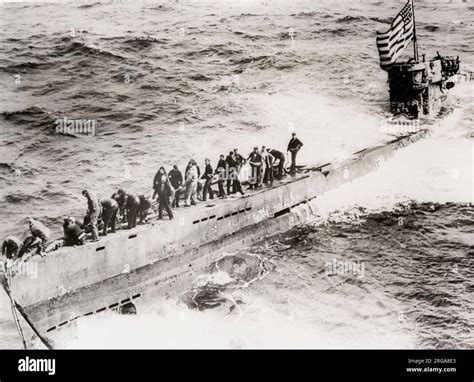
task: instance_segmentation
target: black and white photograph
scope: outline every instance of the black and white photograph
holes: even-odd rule
[[[222,349],[413,350],[472,350],[474,346],[474,4],[468,0],[104,0],[0,2],[0,243],[0,350]],[[430,363],[413,360],[406,373],[440,373],[447,380],[456,373],[456,358]],[[54,373],[52,363],[36,364],[31,357],[18,362],[18,372]]]

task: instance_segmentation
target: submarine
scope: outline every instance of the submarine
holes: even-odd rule
[[[14,319],[25,346],[40,341],[47,349],[62,347],[62,334],[81,320],[109,312],[134,312],[139,314],[147,311],[163,298],[173,298],[186,290],[197,277],[208,269],[227,252],[250,246],[278,233],[284,232],[318,215],[317,197],[377,170],[399,150],[425,137],[430,131],[424,128],[404,134],[381,144],[355,152],[344,161],[301,167],[297,174],[275,181],[271,187],[248,191],[246,197],[222,199],[203,202],[191,208],[174,210],[174,219],[169,221],[153,219],[130,230],[120,230],[97,241],[74,247],[61,247],[42,257],[34,256],[27,261],[35,263],[36,277],[32,278],[23,269],[21,259],[8,268],[0,268],[0,282],[10,300]],[[391,62],[388,69],[390,100],[390,108],[394,114],[406,114],[412,118],[419,118],[424,115],[434,115],[444,93],[458,83],[473,80],[473,73],[463,74],[459,72],[459,60],[440,56],[428,62],[415,58],[406,62]],[[28,335],[23,329],[20,320],[21,316],[27,324]]]
[[[60,248],[48,253],[43,257],[32,256],[27,262],[35,262],[35,278],[22,271],[21,261],[9,268],[0,276],[3,287],[10,299],[14,318],[20,326],[18,312],[28,324],[31,334],[25,342],[33,344],[39,339],[47,348],[61,347],[61,332],[77,323],[79,319],[113,311],[119,313],[130,308],[139,314],[145,312],[161,299],[180,295],[194,280],[227,252],[246,247],[305,222],[318,214],[316,199],[327,192],[376,170],[398,150],[421,139],[428,133],[425,129],[396,138],[384,144],[358,151],[342,162],[321,164],[315,167],[302,167],[297,174],[275,181],[272,187],[248,191],[246,197],[214,200],[208,203],[202,202],[191,208],[174,209],[174,220],[153,220],[129,230],[119,230],[102,238],[97,242],[88,242],[81,246]]]

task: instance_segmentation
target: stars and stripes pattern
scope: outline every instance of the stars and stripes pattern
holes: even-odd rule
[[[398,58],[413,39],[414,35],[414,18],[411,0],[409,0],[393,21],[389,30],[384,33],[377,32],[376,42],[380,58],[380,65],[382,69],[387,70],[395,63]]]

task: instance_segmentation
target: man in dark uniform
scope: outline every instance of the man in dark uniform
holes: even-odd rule
[[[159,214],[159,219],[163,219],[163,209],[167,212],[170,220],[173,220],[173,215],[169,204],[170,198],[174,195],[174,191],[170,182],[166,174],[163,174],[161,180],[158,190]]]
[[[247,159],[248,160],[251,167],[251,174],[252,172],[251,178],[249,182],[250,184],[249,189],[251,189],[256,188],[261,186],[261,177],[262,159],[257,146],[255,146],[253,151],[252,151]]]
[[[300,150],[303,145],[303,143],[296,137],[296,133],[294,132],[293,131],[292,136],[292,137],[289,142],[287,150],[291,153],[291,163],[290,172],[291,174],[295,174],[296,170],[296,157],[299,150]]]
[[[206,194],[209,193],[210,200],[214,198],[213,191],[211,185],[213,177],[213,170],[209,159],[205,159],[205,170],[203,176],[200,178],[205,180],[205,183],[203,189],[202,200],[206,202]]]
[[[166,171],[165,171],[164,167],[160,167],[156,174],[155,175],[153,181],[153,186],[154,192],[152,197],[153,201],[155,199],[157,195],[157,191],[159,187],[162,175],[165,174]]]
[[[107,234],[107,230],[110,224],[111,232],[115,234],[115,229],[116,217],[118,210],[119,206],[116,200],[112,198],[101,198],[100,202],[102,209],[103,233],[105,237]]]
[[[128,229],[135,228],[136,226],[137,215],[139,207],[140,200],[137,194],[133,193],[127,193],[124,189],[119,189],[117,192],[119,196],[121,201],[118,207],[126,211],[128,227]]]
[[[168,174],[170,182],[172,186],[175,190],[175,197],[172,204],[172,207],[179,207],[179,198],[182,193],[183,181],[183,176],[181,172],[179,170],[177,165],[174,165],[172,170]]]
[[[278,178],[281,178],[283,175],[285,159],[285,155],[282,152],[275,149],[268,148],[268,152],[275,158],[275,163],[277,159],[278,161]]]
[[[238,167],[238,171],[240,171],[240,169],[244,163],[245,161],[244,157],[238,153],[238,148],[234,149],[234,157]]]
[[[227,156],[225,160],[226,162],[226,166],[227,188],[227,193],[229,196],[232,192],[232,194],[236,192],[235,181],[234,183],[235,174],[237,167],[237,162],[235,159],[234,152],[230,151],[228,156]]]
[[[226,195],[224,189],[224,180],[225,180],[227,176],[226,171],[226,163],[224,155],[220,155],[220,158],[216,167],[216,171],[215,172],[218,176],[218,183],[219,195],[217,195],[221,198],[226,198]]]
[[[267,149],[265,146],[262,146],[262,153],[261,151],[263,166],[264,166],[263,175],[263,182],[266,184],[272,185],[274,178],[273,170],[273,166],[275,161],[275,159]]]

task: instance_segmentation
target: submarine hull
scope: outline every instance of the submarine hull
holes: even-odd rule
[[[54,347],[60,346],[59,340],[62,330],[75,324],[77,319],[120,309],[126,304],[133,303],[139,314],[151,309],[164,298],[179,295],[192,285],[193,279],[228,251],[248,246],[278,232],[283,232],[317,214],[314,198],[375,170],[397,150],[424,137],[428,132],[421,130],[382,145],[359,151],[347,160],[336,165],[331,164],[303,170],[300,174],[238,199],[217,201],[213,204],[201,203],[193,208],[176,210],[175,219],[170,221],[156,221],[130,230],[120,231],[101,240],[78,247],[64,247],[42,258],[30,260],[37,261],[38,269],[36,280],[18,273],[11,278],[9,284],[18,309],[42,340]]]

